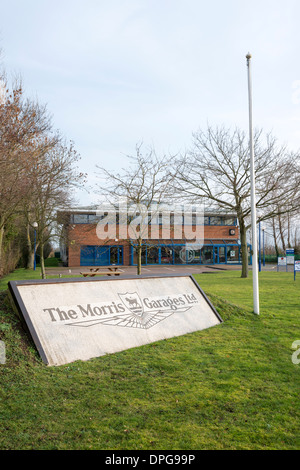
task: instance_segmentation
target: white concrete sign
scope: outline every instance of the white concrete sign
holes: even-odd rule
[[[126,278],[68,279],[37,281],[13,281],[9,283],[10,292],[44,362],[49,365],[60,365],[79,360],[86,360],[164,339],[182,335],[218,325],[223,321],[191,275],[168,275],[166,276],[130,276]]]

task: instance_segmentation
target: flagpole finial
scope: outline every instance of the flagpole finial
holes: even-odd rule
[[[247,55],[246,56],[246,57],[248,60],[252,58],[252,56],[249,51]]]

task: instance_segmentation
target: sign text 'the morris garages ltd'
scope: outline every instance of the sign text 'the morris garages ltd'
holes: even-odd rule
[[[44,308],[43,311],[49,315],[50,322],[62,322],[71,326],[86,327],[93,326],[100,323],[128,327],[145,328],[147,329],[171,315],[175,312],[185,312],[199,302],[193,292],[172,296],[145,297],[141,298],[137,292],[132,293],[118,294],[119,298],[122,302],[109,301],[93,304],[89,304],[64,307],[52,307]]]

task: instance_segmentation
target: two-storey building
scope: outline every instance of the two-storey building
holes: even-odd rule
[[[142,252],[142,265],[213,264],[241,264],[241,246],[239,240],[239,230],[236,214],[206,209],[200,218],[193,213],[187,215],[184,211],[178,215],[170,211],[166,214],[158,213],[153,217],[149,216],[147,224],[150,229],[143,233],[144,225],[141,229],[141,221],[138,214],[124,216],[120,216],[119,212],[90,207],[84,207],[67,210],[59,213],[59,221],[63,226],[63,235],[61,241],[61,257],[65,265],[70,267],[120,265],[128,266],[137,264],[137,235],[143,239]],[[198,236],[196,241],[186,237],[185,228],[189,227],[190,231],[202,225],[202,235],[200,241]]]

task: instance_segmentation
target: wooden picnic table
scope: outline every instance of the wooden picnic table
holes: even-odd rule
[[[102,269],[103,270],[108,270],[114,272],[119,270],[119,267],[117,266],[111,266],[103,267],[99,266],[101,267],[95,267],[97,268],[93,267],[92,267],[88,269],[92,272],[98,272]]]
[[[111,276],[116,275],[116,276],[121,274],[125,271],[124,270],[116,269],[111,269],[107,268],[104,272],[104,270],[100,271],[99,269],[94,270],[90,269],[90,270],[85,272],[81,272],[79,273],[85,277],[94,277],[94,276],[106,274],[106,275]]]

